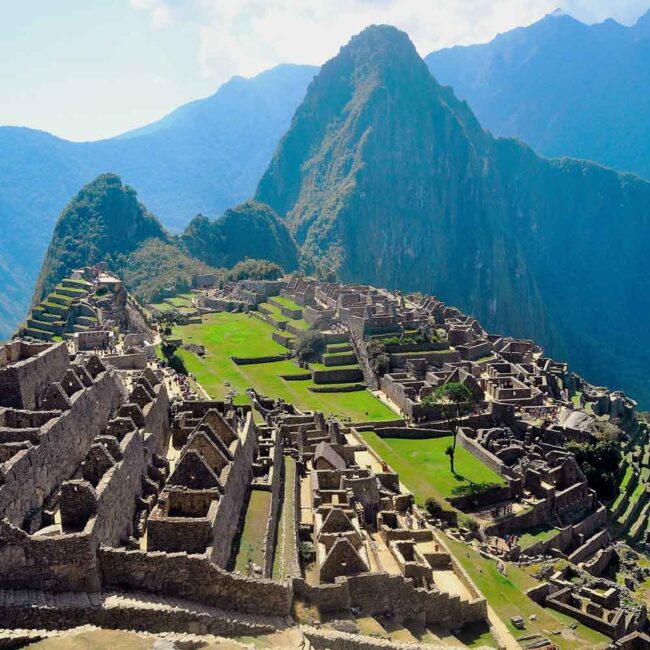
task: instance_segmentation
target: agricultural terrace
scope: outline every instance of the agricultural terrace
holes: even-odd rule
[[[368,445],[399,474],[402,482],[412,491],[417,502],[423,504],[427,498],[432,497],[440,501],[448,497],[457,496],[475,488],[489,484],[505,485],[502,478],[463,448],[457,445],[455,453],[455,475],[451,472],[449,458],[444,451],[452,444],[452,436],[425,439],[381,438],[374,432],[364,432],[360,435]]]
[[[232,389],[237,391],[236,404],[249,402],[244,390],[250,386],[268,397],[282,398],[303,410],[318,410],[327,415],[334,414],[354,422],[392,420],[398,416],[366,390],[343,393],[316,393],[309,390],[315,386],[311,379],[288,380],[283,377],[306,375],[306,371],[300,368],[291,360],[237,366],[230,356],[255,357],[285,354],[287,349],[272,340],[273,326],[247,314],[223,312],[205,315],[202,324],[187,325],[174,328],[174,334],[180,336],[184,342],[205,346],[205,356],[201,357],[180,348],[178,352],[188,369],[212,398],[221,400]]]

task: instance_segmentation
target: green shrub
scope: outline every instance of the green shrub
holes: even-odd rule
[[[326,342],[324,336],[319,331],[305,331],[297,336],[295,342],[294,356],[300,363],[307,363],[320,361],[326,348]]]

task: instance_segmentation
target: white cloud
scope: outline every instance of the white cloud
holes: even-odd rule
[[[164,27],[171,23],[172,15],[171,7],[166,3],[159,0],[130,0],[131,7],[137,10],[150,12],[153,28],[159,28]]]
[[[440,47],[488,41],[499,33],[537,20],[560,5],[577,18],[589,21],[601,20],[610,15],[629,23],[640,14],[648,0],[129,0],[134,8],[151,12],[154,26],[169,24],[173,10],[174,20],[194,27],[198,37],[198,61],[202,76],[221,82],[235,74],[251,75],[282,62],[322,64],[354,35],[373,22],[391,24],[407,32],[422,56]]]

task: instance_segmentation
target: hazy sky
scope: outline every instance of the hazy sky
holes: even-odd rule
[[[213,93],[221,83],[235,74],[249,76],[282,62],[319,64],[334,55],[350,36],[372,23],[390,23],[408,32],[421,55],[448,45],[486,42],[498,33],[536,21],[559,6],[584,22],[598,22],[610,16],[629,25],[650,7],[650,0],[0,0],[0,124],[20,125],[47,130],[62,137],[77,140],[105,138],[157,119],[184,102]]]

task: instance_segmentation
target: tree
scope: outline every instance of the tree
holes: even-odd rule
[[[446,448],[445,453],[449,458],[450,462],[450,470],[454,475],[456,474],[454,466],[455,449],[455,445],[456,439],[454,434],[454,444],[450,445]]]
[[[226,273],[226,281],[238,281],[247,279],[260,280],[275,280],[281,277],[284,273],[283,269],[277,264],[267,260],[253,259],[248,258],[239,262]]]
[[[315,362],[320,360],[325,350],[326,344],[324,336],[318,331],[308,331],[297,335],[294,352],[295,358],[301,363]]]
[[[182,318],[180,314],[177,310],[173,309],[154,314],[152,319],[157,325],[161,340],[161,351],[169,367],[182,374],[187,374],[187,370],[182,359],[177,353],[178,346],[169,340],[172,333],[172,326],[181,323]]]
[[[595,490],[599,497],[605,500],[610,500],[615,497],[618,491],[617,480],[617,475],[622,457],[619,441],[608,440],[595,443],[582,443],[570,442],[566,445],[566,449],[575,455],[576,460],[586,477],[589,487]]]
[[[371,367],[374,373],[378,375],[383,375],[388,371],[390,364],[390,357],[386,352],[384,343],[381,341],[373,338],[367,345],[366,349]]]

